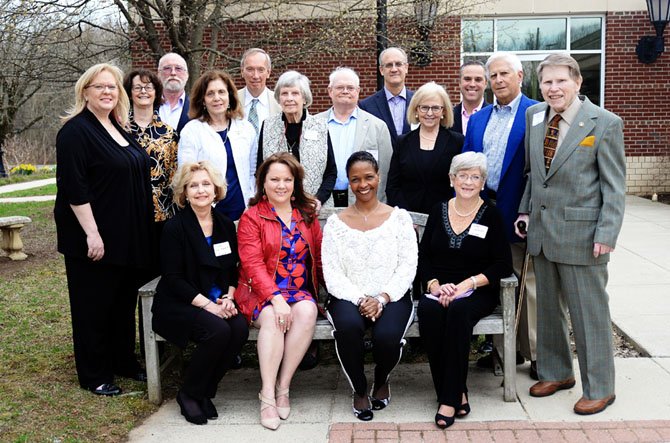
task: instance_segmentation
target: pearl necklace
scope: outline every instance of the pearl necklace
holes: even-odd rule
[[[357,207],[357,204],[355,203],[352,205],[356,212],[364,219],[365,223],[369,222],[368,221],[368,217],[375,213],[380,206],[382,202],[378,201],[377,206],[371,211],[366,215],[361,212]]]
[[[469,212],[465,214],[460,213],[457,208],[456,205],[456,198],[452,199],[454,212],[459,216],[462,217],[468,217],[475,213],[478,209],[482,200],[478,196],[477,202],[474,208]]]

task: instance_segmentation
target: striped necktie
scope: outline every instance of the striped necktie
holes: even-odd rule
[[[545,167],[547,172],[548,172],[556,151],[558,142],[559,128],[559,123],[562,118],[560,114],[556,114],[549,122],[547,128],[544,140],[544,151]]]
[[[257,105],[259,101],[259,99],[258,98],[254,98],[253,97],[251,106],[249,111],[248,120],[252,125],[255,129],[256,135],[258,135],[259,129],[259,122],[257,110]]]

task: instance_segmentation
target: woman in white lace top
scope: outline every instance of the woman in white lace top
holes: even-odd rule
[[[330,295],[327,304],[328,317],[334,328],[337,354],[343,369],[353,388],[353,414],[361,420],[367,421],[373,418],[373,410],[383,409],[390,403],[389,375],[400,359],[406,331],[413,320],[414,313],[409,291],[416,272],[418,249],[411,218],[405,210],[388,206],[377,199],[377,188],[379,184],[378,164],[370,153],[361,151],[353,154],[347,161],[346,170],[352,192],[355,196],[355,203],[329,218],[324,229],[322,256],[324,278]],[[373,355],[375,366],[374,383],[370,393],[364,370],[364,334],[367,327],[372,327]]]

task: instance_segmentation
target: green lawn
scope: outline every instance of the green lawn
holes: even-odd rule
[[[55,251],[55,229],[52,216],[53,202],[0,204],[0,215],[27,215],[34,221],[23,229],[22,236],[29,258],[23,262],[11,262],[0,252],[0,442],[120,442],[125,440],[129,431],[157,409],[146,399],[146,385],[127,379],[117,379],[125,394],[115,398],[98,397],[80,388],[77,381],[72,348],[70,311],[63,260]],[[170,376],[166,381],[170,392]]]
[[[55,195],[57,190],[56,184],[52,184],[35,188],[16,191],[5,193],[0,192],[0,198],[15,197],[39,196],[48,195]]]
[[[56,172],[54,171],[48,172],[44,171],[37,171],[39,172],[29,175],[25,175],[15,174],[5,177],[0,178],[0,186],[8,184],[19,183],[27,182],[32,181],[56,177]]]

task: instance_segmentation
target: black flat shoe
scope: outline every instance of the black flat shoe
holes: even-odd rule
[[[539,377],[538,377],[536,361],[531,361],[530,370],[530,378],[534,380],[539,381]]]
[[[435,416],[435,424],[441,429],[445,429],[449,427],[454,424],[454,416],[449,417],[438,413],[437,412]],[[439,422],[444,422],[442,423]]]
[[[355,416],[357,418],[362,421],[368,421],[372,420],[374,415],[372,411],[372,408],[370,407],[363,409],[357,409],[355,406],[355,397],[352,397],[352,409]]]
[[[121,388],[114,384],[110,383],[106,383],[94,388],[89,388],[90,391],[97,395],[106,396],[115,396],[121,394],[122,391]]]
[[[202,410],[207,419],[214,419],[218,418],[218,412],[216,408],[211,399],[207,398],[205,398],[200,404]]]
[[[318,342],[313,341],[304,356],[299,365],[299,370],[310,370],[314,368],[318,365],[319,361],[320,347]]]
[[[388,406],[390,402],[391,398],[391,396],[390,383],[388,386],[388,396],[387,398],[379,399],[373,396],[370,397],[371,404],[373,410],[381,410]]]
[[[183,415],[188,422],[198,425],[207,424],[207,418],[201,408],[199,402],[180,390],[177,394],[176,400],[180,407],[181,414]]]

